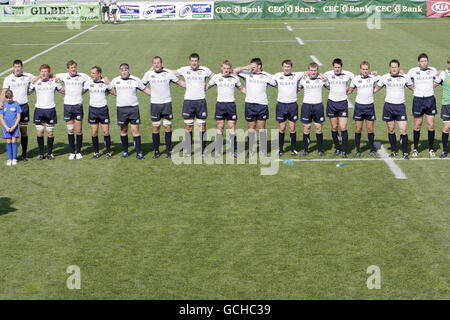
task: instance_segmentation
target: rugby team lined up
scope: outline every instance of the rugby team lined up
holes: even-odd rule
[[[371,72],[369,62],[361,61],[359,76],[343,69],[343,61],[339,58],[332,60],[332,70],[321,74],[317,63],[311,62],[305,72],[293,72],[292,60],[282,60],[282,71],[273,75],[263,71],[261,58],[252,58],[249,65],[233,68],[228,60],[221,62],[221,73],[215,74],[208,68],[199,64],[199,54],[193,53],[189,57],[189,65],[175,70],[170,70],[163,67],[162,57],[156,56],[152,59],[152,66],[141,79],[131,74],[129,65],[123,62],[120,66],[120,75],[111,80],[102,76],[102,68],[96,65],[90,69],[90,76],[77,71],[77,63],[72,60],[67,62],[67,72],[53,74],[49,65],[41,64],[38,77],[23,71],[23,62],[17,59],[13,63],[13,73],[5,78],[0,98],[0,121],[3,127],[3,137],[6,141],[8,159],[6,165],[17,165],[18,139],[20,134],[22,154],[21,160],[27,161],[28,134],[27,127],[31,115],[27,97],[35,91],[36,97],[33,119],[36,128],[39,153],[38,160],[53,159],[54,129],[57,122],[55,90],[64,95],[64,119],[66,123],[70,153],[69,160],[82,159],[81,149],[83,140],[82,127],[83,115],[83,94],[89,92],[89,104],[88,119],[91,129],[94,158],[101,157],[98,137],[99,125],[103,133],[106,159],[112,158],[109,128],[110,121],[107,94],[116,95],[117,122],[119,126],[124,159],[129,156],[128,128],[131,128],[137,159],[143,160],[139,127],[141,121],[138,102],[137,89],[150,96],[153,146],[154,150],[153,158],[160,158],[160,127],[164,126],[165,140],[165,157],[171,158],[173,112],[170,86],[171,82],[185,88],[182,116],[185,124],[184,157],[191,157],[192,132],[196,121],[198,126],[202,155],[208,158],[206,130],[207,109],[206,91],[213,86],[217,86],[217,100],[215,114],[217,129],[214,157],[223,157],[224,128],[227,121],[230,152],[237,158],[235,88],[245,94],[245,119],[248,124],[248,146],[247,157],[255,157],[256,143],[256,129],[258,129],[260,154],[267,157],[267,133],[265,129],[269,114],[267,91],[268,85],[278,88],[276,119],[279,123],[279,156],[283,155],[286,128],[290,135],[290,154],[297,157],[296,142],[296,123],[299,119],[303,125],[303,149],[300,153],[300,158],[309,154],[311,127],[315,128],[318,156],[324,156],[322,129],[326,114],[331,123],[331,134],[335,149],[334,156],[348,157],[348,138],[347,125],[349,114],[348,95],[357,90],[353,116],[355,123],[355,158],[361,157],[360,145],[363,125],[365,121],[371,157],[377,156],[374,141],[374,122],[376,118],[373,94],[386,87],[382,117],[387,124],[391,152],[390,157],[397,157],[398,151],[395,124],[397,123],[400,133],[401,157],[409,160],[407,125],[408,120],[405,103],[405,86],[413,91],[412,114],[414,118],[412,158],[419,155],[420,128],[425,117],[428,130],[428,151],[430,157],[436,157],[434,149],[435,131],[434,127],[435,117],[438,113],[434,93],[435,86],[443,85],[443,96],[441,112],[443,123],[441,159],[447,157],[447,148],[450,125],[450,57],[447,58],[447,69],[440,71],[428,66],[428,57],[424,52],[418,56],[418,65],[405,73],[400,69],[400,62],[394,59],[389,62],[389,73],[378,75],[376,71]],[[322,87],[330,89],[325,111],[322,102]],[[298,92],[303,88],[303,99],[299,117],[297,100]],[[44,154],[44,132],[47,132],[47,155]],[[244,80],[245,86],[241,84],[240,78]]]

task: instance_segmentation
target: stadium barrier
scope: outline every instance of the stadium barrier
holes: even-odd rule
[[[444,17],[450,16],[450,0],[438,0],[434,1],[416,0],[340,0],[314,1],[292,0],[281,1],[277,0],[242,1],[180,1],[120,1],[118,5],[118,19],[123,21],[130,20],[185,20],[208,19],[281,19],[340,18],[366,18],[376,15],[381,18],[411,18]],[[9,5],[0,7],[0,22],[36,22],[63,21],[71,19],[75,21],[101,21],[101,11],[98,3],[86,4],[76,4],[72,3],[62,4],[55,4],[48,5]]]

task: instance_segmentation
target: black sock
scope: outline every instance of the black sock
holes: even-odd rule
[[[21,140],[22,156],[25,157],[26,157],[27,153],[28,140],[28,136],[21,136]]]
[[[338,135],[338,131],[332,131],[332,137],[336,150],[340,150],[340,147]]]
[[[92,136],[92,141],[94,149],[94,153],[99,153],[99,141],[98,136]]]
[[[185,131],[185,150],[187,155],[191,155],[192,136],[192,132]]]
[[[360,152],[360,145],[361,137],[361,133],[355,133],[355,142],[356,152]]]
[[[368,133],[369,146],[371,151],[376,151],[374,145],[374,133]]]
[[[154,133],[152,134],[153,144],[155,152],[159,153],[160,139],[160,133]]]
[[[136,154],[140,154],[141,152],[141,136],[137,136],[133,137],[133,138],[136,151]]]
[[[342,131],[341,130],[342,138],[342,151],[346,153],[347,153],[348,143],[348,131],[346,130]]]
[[[295,131],[294,133],[290,133],[290,138],[291,148],[291,152],[294,151],[295,151],[296,145],[296,138],[297,136]]]
[[[72,134],[68,134],[68,138],[69,144],[70,153],[74,154],[75,152],[75,137],[73,133]]]
[[[413,130],[413,135],[414,145],[414,149],[418,150],[418,148],[420,137],[420,129],[419,131]]]
[[[52,154],[53,147],[54,141],[54,137],[47,137],[48,155],[49,153],[49,155]]]
[[[391,146],[391,148],[392,152],[396,152],[398,151],[397,148],[397,141],[395,133],[391,134],[389,133],[388,135]]]
[[[400,137],[402,149],[403,154],[407,153],[408,141],[408,135],[406,134],[404,135],[400,135]]]
[[[309,148],[310,138],[310,134],[303,134],[303,138],[304,150],[306,152],[308,152]]]
[[[230,134],[230,146],[231,152],[236,152],[237,148],[237,139],[236,134]]]
[[[282,152],[283,152],[284,148],[284,145],[285,133],[279,132],[279,151]]]
[[[429,150],[434,150],[433,144],[434,145],[435,132],[434,130],[432,131],[428,130],[428,146]]]
[[[443,151],[443,152],[447,153],[447,148],[449,137],[449,133],[447,133],[443,132],[442,135]]]
[[[323,140],[323,133],[318,134],[317,132],[316,134],[317,144],[318,148],[318,152],[323,152],[322,148]]]
[[[128,154],[128,135],[124,135],[126,136],[121,136],[121,140],[123,149],[123,152],[127,152]]]
[[[39,150],[39,154],[42,155],[44,155],[44,139],[43,135],[42,137],[40,137],[38,135],[37,140]]]
[[[172,138],[172,132],[165,132],[165,139],[166,153],[170,152],[171,148]]]
[[[206,147],[206,138],[207,140],[206,130],[204,131],[200,131],[200,139],[202,148],[202,152],[203,154]]]
[[[81,153],[82,142],[83,140],[83,135],[81,134],[77,134],[76,138],[76,142],[77,146],[76,145],[77,153]]]
[[[112,152],[110,151],[110,147],[111,141],[109,134],[108,136],[104,136],[104,141],[107,154],[108,153]]]

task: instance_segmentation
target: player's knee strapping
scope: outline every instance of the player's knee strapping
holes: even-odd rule
[[[188,120],[184,120],[184,123],[189,126],[193,126],[194,124],[194,120],[190,119],[186,119]]]

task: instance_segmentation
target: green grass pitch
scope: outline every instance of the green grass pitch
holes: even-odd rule
[[[2,190],[0,197],[0,299],[449,299],[450,236],[449,217],[449,161],[396,161],[408,179],[398,180],[383,161],[348,161],[341,169],[335,166],[339,161],[281,163],[276,175],[261,175],[261,165],[240,164],[206,165],[176,165],[163,157],[153,161],[149,97],[139,92],[144,161],[136,161],[130,141],[131,158],[120,159],[121,147],[115,109],[115,98],[109,96],[114,159],[91,159],[92,151],[90,129],[85,118],[83,160],[69,161],[66,129],[62,116],[62,95],[57,94],[58,123],[55,134],[55,161],[37,161],[36,133],[33,125],[29,126],[29,162],[6,168],[5,142],[0,145],[0,175]],[[281,60],[292,59],[295,71],[303,71],[314,55],[322,64],[320,71],[330,70],[332,58],[342,57],[345,69],[358,74],[360,61],[367,59],[379,74],[387,73],[389,59],[398,58],[404,71],[416,66],[418,53],[425,52],[430,56],[430,65],[443,70],[448,56],[448,19],[382,19],[381,29],[367,29],[365,19],[323,20],[267,20],[164,22],[136,22],[102,25],[26,63],[23,70],[37,75],[41,63],[50,64],[53,72],[65,72],[68,59],[77,60],[80,72],[88,73],[91,66],[100,65],[110,80],[119,74],[119,64],[128,61],[132,75],[142,77],[155,55],[162,56],[165,67],[172,69],[188,65],[188,54],[198,52],[201,64],[218,74],[221,60],[228,59],[235,65],[246,65],[252,57],[261,57],[265,72],[281,72]],[[79,30],[70,30],[63,24],[2,24],[0,72],[9,69],[14,59],[26,60],[92,26],[84,23]],[[386,125],[381,119],[384,91],[376,94],[375,138],[389,151]],[[173,86],[174,129],[184,127],[181,111],[184,89]],[[81,269],[81,290],[68,290],[66,268],[75,264]],[[381,269],[381,289],[368,290],[366,269],[373,264]],[[268,88],[270,116],[266,127],[276,129],[275,113],[276,89]],[[213,87],[207,93],[209,112],[207,128],[215,128],[214,114],[216,91]],[[238,110],[238,128],[246,129],[242,94],[236,91]],[[323,128],[327,158],[333,158],[329,119]],[[412,144],[412,92],[407,89],[408,133]],[[436,154],[441,152],[442,120],[436,116]],[[425,124],[422,128],[420,157],[428,157],[426,145],[427,130]],[[354,122],[349,120],[350,153],[354,152]],[[368,157],[367,134],[362,133],[363,158]],[[301,149],[302,126],[297,124],[297,149]],[[293,40],[298,36],[305,42],[258,42],[254,41]],[[436,96],[440,112],[442,87],[437,87]],[[352,40],[343,42],[324,42],[307,40]],[[30,95],[30,106],[33,111],[35,96]],[[316,136],[312,133],[312,146],[314,151]],[[85,94],[85,115],[89,103]],[[287,31],[285,22],[294,30]],[[315,152],[306,159],[316,158]],[[354,102],[355,92],[349,99]]]

